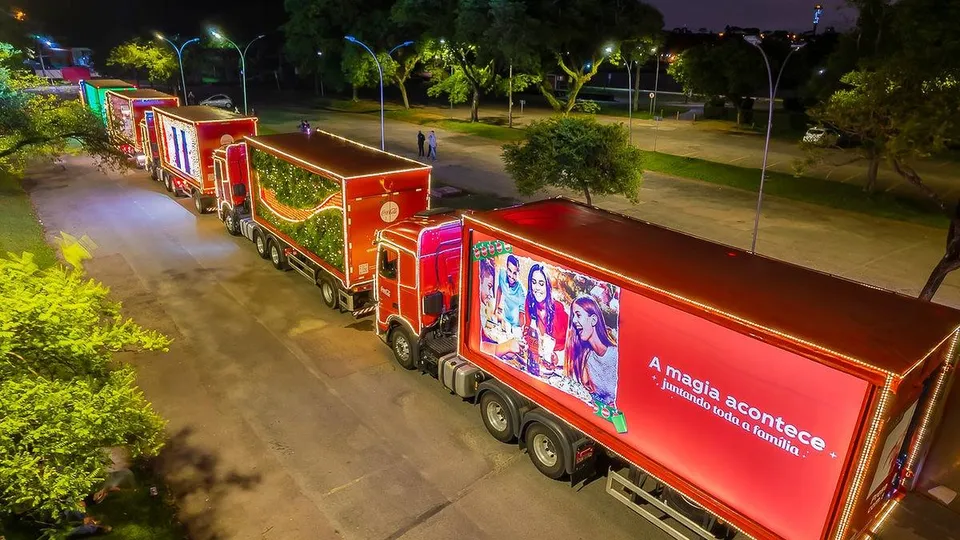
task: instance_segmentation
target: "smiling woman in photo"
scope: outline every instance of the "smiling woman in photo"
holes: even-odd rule
[[[567,376],[581,383],[595,400],[611,406],[615,406],[618,377],[618,349],[614,340],[609,333],[600,308],[592,296],[580,296],[574,302],[571,309],[570,326],[568,333],[567,360],[566,364]]]

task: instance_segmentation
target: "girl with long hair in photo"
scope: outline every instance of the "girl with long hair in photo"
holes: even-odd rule
[[[556,353],[564,349],[567,334],[568,316],[562,303],[553,297],[550,279],[543,264],[537,263],[531,266],[528,275],[527,294],[523,310],[520,314],[521,325],[525,330],[530,348],[537,363],[541,362],[551,369],[556,367],[558,358]],[[544,346],[547,350],[539,350]]]
[[[594,400],[615,407],[618,378],[618,350],[615,340],[608,330],[598,303],[590,296],[585,295],[577,298],[571,306],[570,324],[568,333],[569,341],[566,348],[566,361],[565,366],[566,376],[582,384]]]

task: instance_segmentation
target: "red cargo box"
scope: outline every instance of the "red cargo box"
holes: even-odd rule
[[[127,152],[145,154],[149,153],[150,140],[144,140],[145,133],[138,128],[142,121],[147,121],[146,116],[152,114],[152,108],[179,107],[179,98],[153,89],[134,89],[136,90],[116,91],[110,90],[105,93],[107,112],[107,128],[123,144],[129,144],[133,146]]]
[[[374,239],[376,231],[391,223],[410,217],[428,207],[431,167],[427,165],[318,130],[309,134],[299,132],[247,138],[251,205],[252,216],[255,223],[309,258],[312,262],[337,278],[345,290],[369,290],[375,272],[376,254]]]
[[[758,538],[811,539],[848,538],[887,514],[905,479],[915,472],[931,415],[954,357],[960,312],[716,244],[569,201],[551,200],[464,217],[459,355],[621,457],[658,478],[745,533]],[[543,329],[534,337],[530,327]]]
[[[177,187],[184,191],[198,193],[212,198],[215,194],[215,181],[213,155],[214,150],[223,146],[239,142],[242,138],[256,134],[257,118],[239,115],[225,110],[204,106],[182,106],[154,109],[154,124],[160,147],[159,156],[161,168],[180,183]]]

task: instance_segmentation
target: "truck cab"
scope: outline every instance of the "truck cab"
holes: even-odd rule
[[[247,147],[242,142],[223,146],[215,150],[213,154],[215,185],[218,217],[223,221],[226,229],[230,234],[235,236],[240,234],[240,219],[249,216],[250,210],[248,202],[249,178],[246,159],[247,155]]]
[[[381,230],[376,236],[377,266],[374,287],[377,333],[391,347],[399,363],[408,369],[435,365],[441,357],[456,351],[456,313],[459,293],[462,244],[462,226],[459,214],[445,209],[436,209],[423,212]]]

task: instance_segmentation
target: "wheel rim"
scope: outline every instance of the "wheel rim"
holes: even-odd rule
[[[406,338],[402,334],[398,334],[394,339],[394,351],[399,359],[405,362],[409,360],[410,356],[410,346]]]
[[[200,197],[195,197],[195,206],[198,211],[202,211],[203,210],[203,206]]]
[[[233,221],[233,217],[232,212],[227,212],[224,218],[225,223],[228,230],[233,231],[234,226]]]
[[[256,244],[258,252],[262,253],[266,250],[265,249],[263,238],[261,235],[257,235],[256,240]]]
[[[324,282],[321,286],[321,291],[325,301],[328,304],[332,304],[334,300],[334,296],[332,287],[328,283]]]
[[[558,459],[555,447],[553,443],[547,435],[539,433],[535,435],[531,445],[538,460],[544,465],[549,468],[556,466]]]
[[[501,432],[505,431],[507,428],[507,420],[501,405],[495,401],[490,401],[486,407],[486,415],[489,423],[496,431]]]
[[[275,265],[280,265],[280,253],[276,245],[272,245],[270,249],[271,257],[272,260]]]

